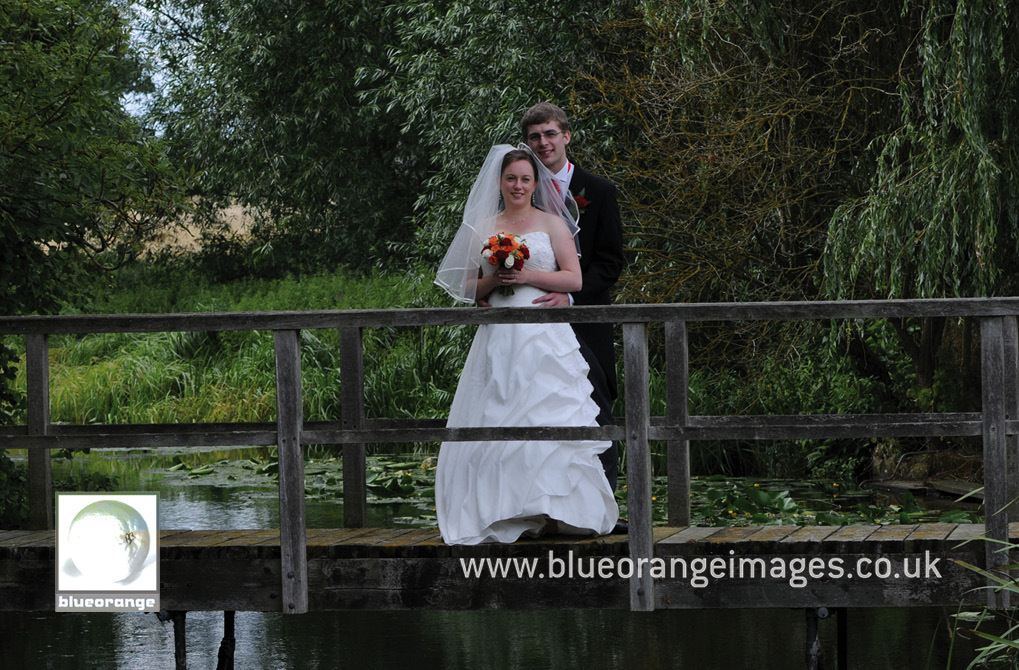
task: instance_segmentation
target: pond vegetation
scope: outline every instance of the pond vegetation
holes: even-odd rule
[[[709,526],[790,525],[907,524],[931,522],[976,523],[982,520],[975,505],[943,497],[936,506],[917,499],[907,491],[895,495],[827,481],[729,477],[714,475],[691,479],[691,524]],[[149,487],[148,480],[158,479],[159,485],[179,488],[196,486],[223,489],[245,488],[276,494],[279,470],[275,447],[234,450],[207,449],[194,450],[99,450],[58,459],[53,467],[57,490],[123,490],[127,487]],[[434,473],[436,458],[433,451],[431,455],[375,454],[367,458],[368,503],[375,508],[372,517],[387,526],[435,526]],[[341,459],[329,447],[310,447],[305,465],[305,498],[342,506],[343,484]],[[652,491],[654,525],[666,526],[668,497],[666,477],[655,476]],[[625,472],[616,494],[622,516],[626,516]],[[16,460],[23,461],[24,454],[15,452]]]

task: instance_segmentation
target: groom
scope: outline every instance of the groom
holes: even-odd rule
[[[580,211],[579,228],[580,261],[583,280],[582,290],[571,294],[549,293],[534,302],[548,306],[587,305],[609,305],[611,300],[611,289],[620,276],[624,263],[622,227],[614,183],[586,172],[569,161],[565,152],[572,136],[565,111],[553,104],[545,102],[533,106],[525,114],[521,122],[524,139],[538,158],[558,178],[564,192],[572,195]],[[600,425],[612,424],[611,405],[617,394],[613,328],[611,323],[572,324],[590,369],[589,378],[594,389],[592,395],[600,410],[598,420]],[[610,486],[615,489],[618,475],[617,448],[614,442],[600,457]]]

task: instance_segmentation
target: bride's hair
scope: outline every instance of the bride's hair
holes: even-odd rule
[[[509,165],[520,160],[527,160],[531,165],[535,179],[539,173],[537,164],[533,154],[525,150],[518,149],[507,152],[502,161],[500,169],[500,176],[504,173]]]

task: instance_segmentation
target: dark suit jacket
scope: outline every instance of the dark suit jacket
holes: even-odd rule
[[[575,305],[608,305],[611,300],[611,289],[618,280],[624,265],[622,226],[615,185],[606,179],[591,174],[574,165],[574,173],[570,182],[570,190],[581,211],[579,223],[580,262],[583,280],[582,289],[573,295]],[[608,380],[611,397],[616,397],[616,381],[612,324],[575,324],[574,329],[591,350]]]

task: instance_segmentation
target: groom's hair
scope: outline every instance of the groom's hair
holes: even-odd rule
[[[556,122],[559,126],[561,131],[565,132],[570,130],[566,113],[559,107],[549,102],[542,102],[531,107],[525,114],[521,122],[522,135],[526,138],[529,126],[552,122]]]

